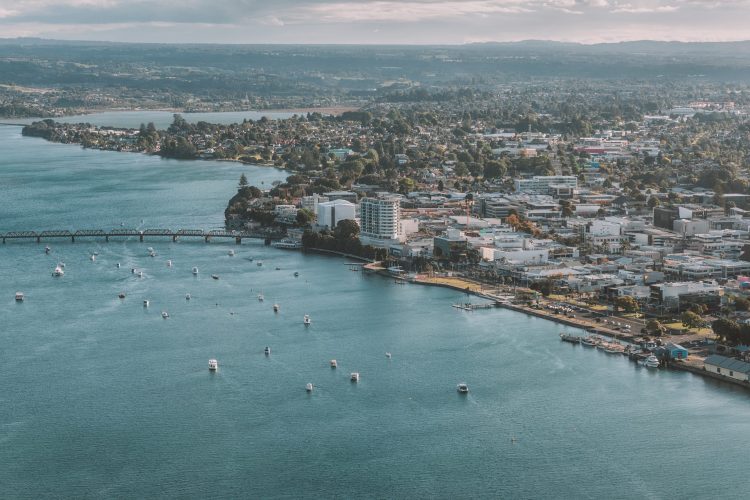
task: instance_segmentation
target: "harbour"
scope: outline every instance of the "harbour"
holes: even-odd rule
[[[239,487],[250,495],[298,497],[312,491],[343,497],[365,496],[462,497],[469,491],[476,497],[576,498],[584,481],[591,497],[643,496],[662,499],[676,495],[708,497],[716,490],[703,478],[742,473],[744,450],[732,444],[750,428],[742,417],[750,405],[746,393],[684,372],[642,369],[622,356],[598,355],[560,342],[561,325],[575,335],[587,334],[575,320],[507,304],[469,314],[450,306],[466,300],[464,292],[438,287],[399,286],[392,280],[348,270],[340,258],[279,250],[252,239],[237,247],[230,238],[207,245],[161,237],[141,243],[135,238],[52,244],[48,255],[42,245],[9,242],[0,249],[0,300],[3,304],[0,431],[0,484],[31,497],[68,496],[155,497],[166,487],[183,496],[224,495]],[[219,229],[225,193],[234,190],[239,167],[222,165],[207,175],[205,166],[96,151],[20,138],[7,126],[0,131],[5,158],[0,159],[0,181],[16,188],[1,200],[5,231],[60,227],[116,227],[123,218],[129,227],[198,227]],[[45,193],[65,191],[67,202],[45,214],[36,213]],[[273,170],[247,171],[258,181],[273,182]],[[66,264],[64,277],[52,278],[50,272],[60,260]],[[744,495],[742,484],[725,487],[726,497]],[[717,447],[725,450],[725,463],[714,460]],[[206,369],[209,358],[218,360],[215,374]],[[690,435],[691,453],[684,453],[684,435]],[[467,383],[470,393],[457,394],[458,383]],[[133,189],[115,189],[114,178]],[[301,321],[306,313],[314,320],[308,328]]]

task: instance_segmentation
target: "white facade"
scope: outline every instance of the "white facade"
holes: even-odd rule
[[[353,203],[343,200],[335,200],[333,201],[318,203],[317,218],[317,225],[320,227],[327,227],[331,229],[335,228],[339,221],[347,219],[355,220],[355,213],[356,207]]]
[[[515,182],[516,191],[522,193],[545,194],[551,194],[557,192],[561,187],[571,191],[578,187],[578,180],[576,176],[535,176],[530,179],[517,179]]]
[[[306,196],[302,197],[301,202],[301,207],[308,210],[314,214],[317,214],[318,210],[318,204],[329,201],[328,197],[317,195],[319,194],[314,194],[311,196]]]
[[[363,198],[360,203],[360,238],[364,244],[370,244],[376,246],[386,246],[393,242],[399,241],[400,233],[400,202],[398,197],[392,196],[385,196],[381,198]]]

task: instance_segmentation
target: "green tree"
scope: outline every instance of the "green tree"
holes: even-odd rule
[[[241,189],[244,187],[248,186],[248,182],[247,178],[243,172],[239,180],[239,189]]]
[[[618,297],[615,302],[616,306],[626,312],[632,313],[638,311],[639,305],[637,301],[634,297],[630,296],[624,296],[622,297]]]
[[[352,238],[358,236],[360,229],[358,224],[353,220],[345,219],[338,222],[334,231],[334,235],[336,239],[342,240]]]
[[[666,329],[658,320],[652,319],[646,323],[646,329],[651,335],[658,336],[662,336],[666,331]]]
[[[681,318],[682,324],[687,328],[696,328],[700,326],[703,322],[702,317],[694,312],[688,310],[681,314]]]

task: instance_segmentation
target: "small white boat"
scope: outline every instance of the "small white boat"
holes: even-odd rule
[[[264,354],[267,356],[269,356],[271,354],[271,350],[269,346],[266,346],[264,350]]]
[[[149,256],[152,257],[156,257],[156,252],[152,250],[153,251],[149,252]]]
[[[640,363],[642,364],[642,365],[648,368],[658,368],[660,364],[659,359],[654,355],[650,355]]]
[[[330,359],[330,367],[333,369],[337,368],[337,361],[336,359],[332,359],[331,361]]]
[[[52,275],[56,277],[60,277],[64,275],[64,272],[61,266],[58,264],[55,268],[52,274]]]
[[[235,255],[234,249],[233,251],[231,248],[228,252],[228,254],[230,257]]]
[[[169,317],[169,315],[167,311],[162,311],[161,314],[164,319],[170,318]]]
[[[50,253],[51,249],[49,246],[45,246],[45,253],[48,254]]]
[[[211,277],[212,279],[217,280],[219,279],[219,276],[216,274],[212,274]]]
[[[122,265],[118,262],[117,264],[116,262],[116,267],[119,269],[121,266]]]
[[[257,295],[258,302],[259,301],[261,302],[264,301],[264,296],[262,292]]]
[[[461,394],[466,394],[469,392],[468,385],[465,383],[459,383],[457,386],[457,391]]]
[[[149,300],[144,300],[143,302],[143,306],[146,308],[148,308],[150,304]]]
[[[140,270],[137,274],[139,278],[143,278],[143,272],[141,271]]]
[[[209,359],[208,364],[209,371],[216,371],[218,368],[218,361],[215,359]]]
[[[137,268],[131,268],[131,273],[134,274],[135,274],[137,270],[135,269]]]
[[[259,266],[259,267],[263,265],[263,261],[257,261],[257,266]]]
[[[306,386],[306,391],[308,392],[312,392],[314,387],[312,383],[307,383]]]
[[[390,352],[386,352],[385,354],[386,358],[391,359],[392,356]]]
[[[190,300],[191,298],[191,294],[189,293],[187,293],[185,297],[186,300]]]
[[[277,313],[279,312],[280,306],[278,304],[274,304],[273,306],[273,310],[276,314]]]
[[[167,260],[167,267],[172,267],[172,262],[171,260]]]
[[[23,292],[19,292],[21,291],[15,293],[15,299],[17,302],[21,302],[24,300],[24,296]]]
[[[304,325],[309,325],[311,324],[311,320],[310,316],[306,314],[307,315],[304,315],[303,321]]]
[[[352,372],[350,376],[350,380],[353,382],[359,382],[360,378],[360,376],[359,372]]]
[[[93,254],[90,256],[90,260],[93,261],[97,260],[96,259],[96,255],[94,254]]]
[[[192,274],[194,275],[198,275],[199,273],[199,271],[197,267],[193,267],[192,270]]]

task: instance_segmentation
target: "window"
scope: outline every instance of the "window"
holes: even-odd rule
[[[733,376],[733,371],[730,370],[729,375],[732,376]]]
[[[719,367],[717,367],[717,372],[720,373],[721,373],[721,368]]]

